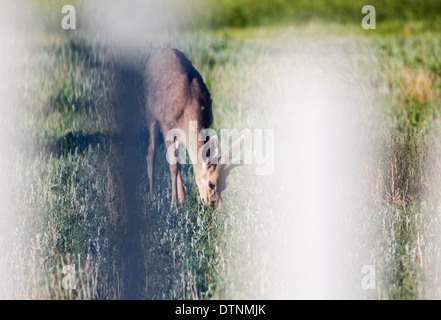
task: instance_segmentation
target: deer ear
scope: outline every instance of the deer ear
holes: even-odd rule
[[[235,141],[232,146],[228,150],[223,153],[221,157],[219,157],[218,162],[218,166],[217,171],[221,170],[222,165],[227,165],[240,151],[244,142],[245,138],[243,134],[239,139]]]
[[[213,136],[209,141],[207,141],[201,149],[202,153],[201,155],[202,161],[203,164],[207,164],[214,161],[211,161],[216,158],[219,151],[218,141],[218,137],[217,136]]]
[[[231,158],[228,160],[232,160],[238,153],[240,153],[242,147],[244,142],[245,137],[243,134],[233,145],[231,148],[232,150],[231,154]]]
[[[231,164],[227,167],[221,164],[218,164],[219,167],[223,167],[223,170],[220,170],[219,174],[219,178],[217,184],[217,188],[219,192],[221,192],[226,189],[227,185],[227,178],[231,171],[236,168],[244,165],[244,163],[242,160],[240,163],[236,164]]]

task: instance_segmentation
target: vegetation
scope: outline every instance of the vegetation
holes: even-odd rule
[[[223,27],[242,27],[264,25],[303,23],[313,20],[327,23],[360,24],[361,8],[367,4],[372,5],[376,8],[378,21],[382,23],[380,27],[394,22],[400,25],[414,21],[425,22],[435,28],[440,18],[441,4],[435,0],[416,1],[410,0],[401,1],[389,0],[384,1],[376,0],[367,2],[360,0],[351,1],[335,0],[324,1],[320,0],[290,0],[260,1],[242,0],[238,1],[223,0],[219,1],[211,1],[208,8],[204,7],[200,14],[203,18],[204,25],[209,25],[216,28]]]
[[[310,52],[328,51],[326,56],[335,55],[343,74],[360,81],[366,108],[357,115],[363,125],[361,137],[374,141],[372,149],[359,152],[373,158],[373,165],[360,158],[357,168],[365,169],[356,183],[358,192],[356,210],[363,213],[353,224],[354,244],[347,258],[353,266],[363,265],[367,261],[376,266],[379,277],[376,292],[361,290],[358,277],[347,279],[362,298],[409,299],[440,297],[437,264],[441,255],[439,239],[440,161],[441,145],[439,136],[441,89],[441,35],[436,28],[440,23],[441,5],[440,1],[370,1],[377,9],[377,30],[363,31],[360,26],[362,1],[319,0],[237,1],[222,0],[201,4],[196,23],[180,33],[133,49],[129,59],[117,44],[106,43],[80,29],[77,33],[62,33],[51,2],[41,1],[40,13],[49,15],[45,25],[33,39],[30,48],[17,44],[21,56],[11,68],[21,70],[12,84],[11,99],[5,104],[9,118],[1,121],[19,124],[11,129],[19,142],[0,190],[19,190],[10,201],[14,242],[7,258],[14,277],[1,285],[7,298],[82,299],[144,298],[148,299],[285,298],[282,293],[295,282],[276,280],[271,265],[283,264],[267,244],[283,247],[291,231],[283,228],[289,218],[289,183],[277,169],[273,177],[281,189],[275,190],[271,178],[254,176],[254,166],[245,166],[232,172],[228,188],[223,195],[224,206],[216,210],[208,209],[199,204],[191,165],[183,167],[183,179],[188,201],[170,211],[170,180],[162,137],[157,155],[154,194],[149,196],[145,156],[148,144],[148,132],[143,121],[145,100],[142,89],[142,69],[149,56],[162,46],[176,47],[186,53],[200,72],[212,94],[214,118],[213,128],[278,128],[285,134],[290,125],[279,126],[279,113],[288,112],[291,104],[283,99],[297,84],[288,82],[284,62],[290,63]],[[75,265],[78,274],[76,291],[62,288],[63,265]]]

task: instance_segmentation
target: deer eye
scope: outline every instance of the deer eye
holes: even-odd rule
[[[215,185],[210,181],[209,180],[208,184],[211,189],[214,189],[215,187]]]

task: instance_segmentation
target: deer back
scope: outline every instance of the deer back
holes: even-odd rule
[[[194,68],[192,64],[182,52],[176,49],[163,49],[150,58],[144,73],[144,87],[147,97],[147,108],[149,113],[164,126],[170,128],[174,128],[178,127],[182,129],[187,128],[189,121],[197,121],[200,128],[207,128],[211,125],[213,118],[210,94],[199,72]]]

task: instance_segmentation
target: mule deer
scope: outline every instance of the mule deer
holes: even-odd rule
[[[225,153],[215,161],[202,161],[200,155],[203,149],[210,160],[216,158],[218,151],[218,140],[216,135],[209,140],[192,142],[190,137],[198,136],[200,131],[209,128],[213,121],[212,110],[212,103],[209,92],[201,76],[184,54],[177,49],[163,49],[150,58],[146,66],[143,77],[146,96],[146,117],[150,137],[147,158],[147,162],[150,190],[152,194],[154,175],[154,164],[156,145],[156,137],[160,126],[163,135],[168,156],[172,183],[172,206],[178,200],[184,203],[185,195],[181,175],[179,162],[170,159],[177,160],[179,144],[185,146],[193,164],[196,182],[200,198],[204,200],[205,204],[214,207],[221,203],[220,193],[225,187],[225,179],[229,171],[225,166],[242,145],[244,140],[243,136]],[[174,129],[183,130],[185,138],[176,135],[173,141],[167,138],[167,133]],[[190,122],[196,123],[196,127],[190,126]]]

